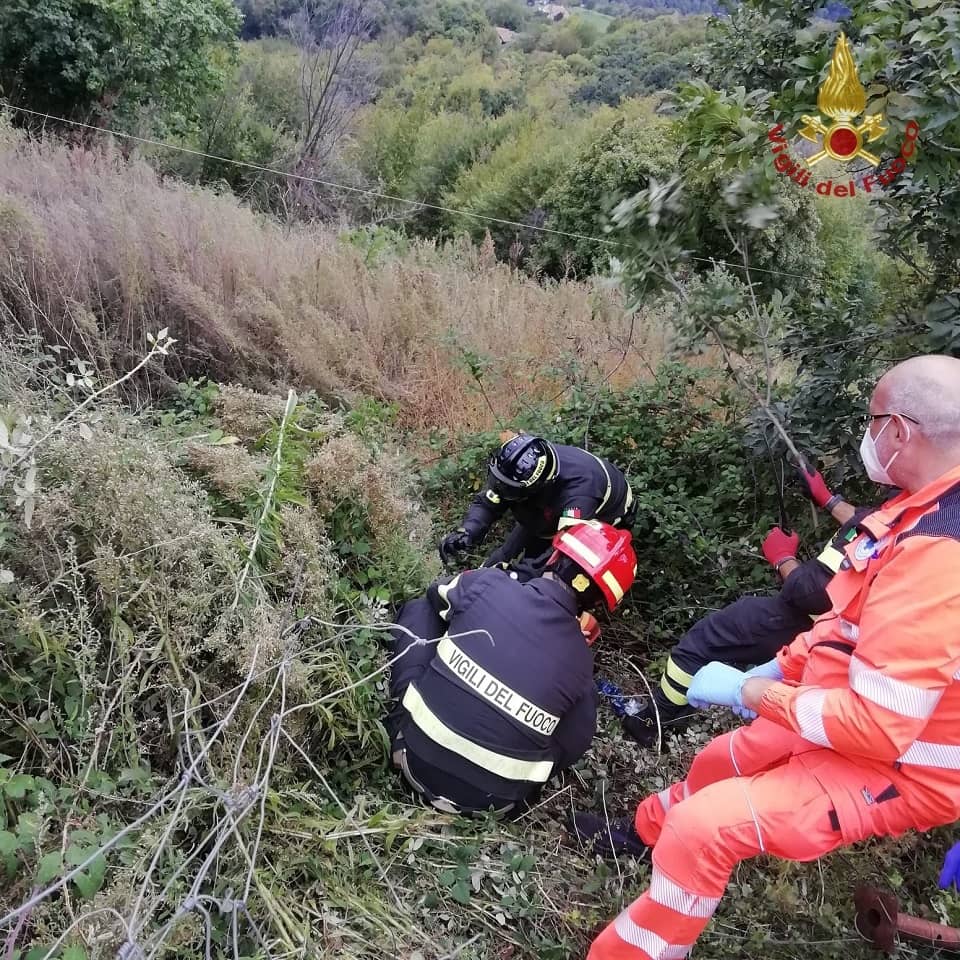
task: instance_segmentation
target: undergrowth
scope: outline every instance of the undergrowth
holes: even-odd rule
[[[590,936],[644,886],[648,868],[630,860],[607,865],[574,846],[562,825],[573,806],[593,806],[614,816],[682,773],[696,748],[724,722],[708,713],[658,756],[623,742],[609,713],[591,750],[569,778],[515,824],[450,818],[413,804],[386,764],[384,654],[377,625],[389,620],[390,606],[418,593],[436,572],[433,524],[417,496],[420,474],[396,447],[391,409],[373,403],[332,411],[314,395],[272,394],[196,380],[182,383],[167,405],[135,413],[105,399],[91,405],[36,450],[32,506],[5,484],[0,566],[11,575],[0,588],[0,831],[0,914],[34,903],[10,925],[9,958],[206,957],[491,958],[583,957]],[[653,457],[628,460],[645,512],[665,514],[646,534],[645,576],[621,620],[608,628],[600,649],[601,668],[633,693],[643,690],[637,672],[680,620],[651,621],[657,557],[668,538],[679,544],[668,573],[690,588],[694,572],[735,523],[710,522],[699,540],[683,519],[662,509],[673,482],[696,504],[695,466],[732,496],[745,477],[732,471],[732,448],[720,443],[718,410],[684,400],[687,381],[672,369],[655,385],[606,402],[603,393],[574,398],[552,423],[558,436],[576,440],[587,416],[592,449],[625,454],[627,420],[653,433],[631,435],[671,451],[672,472]],[[867,957],[851,927],[853,886],[865,878],[896,889],[907,909],[957,920],[954,898],[930,893],[943,831],[841,853],[818,866],[759,860],[741,867],[701,947],[704,957]],[[39,435],[75,407],[68,360],[33,343],[0,347],[1,415],[9,438],[25,427]],[[483,437],[459,466],[479,470]],[[60,877],[67,881],[38,901],[35,895]]]

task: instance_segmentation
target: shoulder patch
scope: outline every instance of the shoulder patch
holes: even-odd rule
[[[922,536],[954,539],[960,542],[960,483],[941,497],[936,509],[925,515],[909,530],[897,536],[897,543],[914,536]]]

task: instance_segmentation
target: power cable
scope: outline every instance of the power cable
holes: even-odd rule
[[[486,215],[420,200],[402,197],[378,191],[353,186],[250,162],[221,156],[184,146],[128,133],[46,113],[0,100],[0,106],[27,115],[111,136],[141,144],[165,149],[279,177],[324,186],[332,189],[468,218],[571,239],[584,240],[606,245],[614,245],[613,240]],[[819,283],[819,278],[790,272],[738,264],[721,259],[690,256],[690,260],[715,265],[719,265],[746,272],[762,273]]]

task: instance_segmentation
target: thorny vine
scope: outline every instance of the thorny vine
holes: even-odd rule
[[[377,679],[416,646],[436,642],[416,636],[400,624],[336,624],[308,616],[289,625],[281,634],[285,651],[275,663],[263,665],[263,640],[254,645],[242,682],[210,699],[201,698],[199,677],[192,692],[181,677],[178,752],[180,773],[142,814],[88,853],[81,861],[0,918],[6,956],[11,957],[34,910],[58,894],[64,898],[71,921],[42,956],[54,957],[71,936],[79,932],[87,942],[113,942],[116,960],[151,960],[161,955],[180,924],[193,914],[203,925],[204,957],[213,960],[216,919],[227,922],[230,957],[240,958],[243,938],[252,937],[265,957],[303,956],[311,937],[286,912],[263,878],[262,846],[272,779],[282,747],[292,749],[307,765],[349,824],[352,815],[321,771],[285,725],[294,714],[315,709]],[[307,702],[289,703],[288,686],[294,660],[319,648],[337,644],[360,632],[399,631],[413,640],[401,653],[360,678]],[[125,910],[93,904],[76,914],[67,898],[69,883],[132,836],[159,829],[158,838],[149,845],[142,877],[127,898]],[[262,528],[273,506],[284,439],[298,398],[290,390],[279,427],[261,508],[237,583],[231,610],[236,610],[254,566]],[[249,712],[226,783],[213,758],[223,751],[224,736],[244,710]],[[96,391],[28,448],[15,453],[15,468],[89,403],[118,384]],[[187,851],[182,848],[182,837],[193,813],[212,810],[209,826]],[[221,865],[238,859],[245,865],[242,884],[222,889]],[[244,758],[267,713],[271,716],[252,771],[243,771]],[[402,902],[363,829],[359,835],[398,907]],[[315,625],[327,634],[318,644],[303,646],[299,641]],[[272,932],[251,911],[251,900],[256,894],[271,923]],[[119,691],[105,707],[98,729],[104,730],[118,705]],[[170,346],[165,330],[139,367]],[[102,737],[96,737],[86,766],[87,775],[95,767]],[[174,899],[175,887],[187,883],[186,892]],[[179,863],[169,874],[164,869],[179,858]],[[105,920],[115,921],[111,931],[102,927]],[[137,657],[126,671],[132,672],[140,661]],[[219,709],[220,719],[206,719]],[[411,927],[425,941],[427,935]]]

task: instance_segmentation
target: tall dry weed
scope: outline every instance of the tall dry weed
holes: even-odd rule
[[[168,376],[202,374],[265,386],[277,380],[296,380],[328,396],[359,391],[398,403],[402,424],[419,427],[481,427],[516,413],[525,402],[557,392],[571,363],[593,376],[624,382],[637,378],[663,353],[667,326],[652,315],[630,322],[616,293],[592,283],[539,283],[495,262],[488,249],[460,242],[443,248],[418,243],[406,254],[376,265],[325,226],[287,228],[244,207],[237,199],[161,178],[141,160],[128,161],[108,146],[94,151],[50,141],[38,144],[8,130],[0,138],[0,328],[37,333],[96,361],[102,372],[123,368],[146,351],[146,333],[167,327],[180,344],[177,360],[167,366]],[[496,379],[483,380],[484,398],[468,366],[471,355],[493,361]]]

